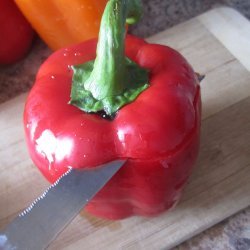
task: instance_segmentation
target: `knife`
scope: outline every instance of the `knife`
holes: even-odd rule
[[[0,234],[0,250],[38,250],[45,249],[50,243],[81,210],[95,195],[111,178],[121,167],[125,162],[125,160],[116,160],[102,165],[95,168],[80,170],[82,169],[70,169],[52,185],[26,209],[10,223],[2,234]]]

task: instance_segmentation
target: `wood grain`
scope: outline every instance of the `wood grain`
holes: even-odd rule
[[[244,41],[250,41],[250,34],[244,30],[250,30],[250,24],[236,12],[227,8],[210,11],[198,17],[170,29],[148,39],[151,42],[166,44],[179,50],[189,61],[198,72],[206,74],[206,78],[201,84],[202,90],[203,112],[201,149],[198,162],[180,203],[173,211],[151,219],[136,217],[125,220],[113,222],[95,218],[83,212],[79,215],[75,219],[51,245],[48,249],[94,249],[108,249],[151,250],[168,249],[176,245],[242,209],[250,205],[250,93],[250,73],[244,58],[250,48],[241,49],[246,45]],[[48,184],[42,177],[30,160],[25,146],[22,124],[22,112],[26,94],[0,105],[0,131],[1,135],[0,154],[0,227],[1,230],[13,217],[43,191]],[[229,41],[235,45],[235,39],[231,39],[235,33],[236,28],[241,39],[237,40],[237,45],[228,46]],[[221,24],[226,31],[227,36],[221,36],[219,31]],[[243,46],[240,50],[235,47]]]
[[[250,52],[250,38],[249,40],[250,35],[249,22],[246,18],[233,9],[224,7],[222,8],[218,8],[214,10],[208,12],[200,16],[198,19],[218,40],[222,42],[225,47],[233,54],[235,58],[250,71],[250,62],[249,58]]]

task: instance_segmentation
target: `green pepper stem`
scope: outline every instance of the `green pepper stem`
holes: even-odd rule
[[[85,88],[91,92],[94,98],[101,100],[108,96],[121,94],[125,87],[124,81],[126,80],[125,73],[125,58],[124,56],[126,28],[125,30],[126,19],[129,15],[131,10],[134,10],[134,4],[130,5],[136,1],[126,0],[110,0],[107,4],[102,18],[99,35],[99,39],[97,47],[97,56],[94,64],[94,68],[89,78],[85,84]],[[141,13],[135,13],[137,17]],[[132,16],[128,18],[134,18]]]
[[[145,81],[147,81],[147,73],[125,57],[125,47],[126,25],[126,21],[130,24],[135,23],[141,16],[141,2],[138,0],[109,0],[104,11],[101,23],[97,47],[96,58],[93,64],[93,69],[90,63],[87,63],[81,66],[83,73],[82,79],[84,83],[80,84],[84,89],[84,93],[80,98],[84,99],[79,100],[79,94],[72,87],[71,98],[71,103],[86,111],[90,112],[102,110],[105,110],[107,114],[112,114],[122,106],[136,98],[139,93],[146,88]],[[128,87],[131,76],[129,76],[129,70],[133,70],[133,74],[139,76],[140,86],[136,86],[135,90],[131,92]],[[73,83],[81,78],[79,75],[79,65],[74,68],[75,77],[73,77]],[[91,68],[93,70],[89,73],[85,72]],[[141,80],[143,80],[144,85],[141,86]],[[130,97],[127,96],[129,91]]]

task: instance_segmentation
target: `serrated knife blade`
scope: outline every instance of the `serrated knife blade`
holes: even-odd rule
[[[45,249],[49,244],[66,226],[110,179],[121,167],[125,162],[125,160],[117,160],[94,168],[81,170],[77,169],[70,169],[57,181],[52,185],[26,209],[8,225],[4,232],[0,236],[0,250],[38,250]]]

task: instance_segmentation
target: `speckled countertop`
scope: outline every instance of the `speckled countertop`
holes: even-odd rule
[[[227,5],[236,8],[250,20],[250,0],[143,0],[144,6],[144,12],[147,17],[142,20],[139,25],[132,28],[131,32],[143,37],[147,37],[174,25],[184,21],[214,7],[222,5]],[[227,219],[189,240],[176,247],[175,250],[201,250],[250,250],[250,206],[248,208]],[[15,65],[0,68],[0,103],[4,102],[23,92],[28,91],[32,85],[38,68],[51,52],[43,42],[36,38],[32,49],[27,57]]]

